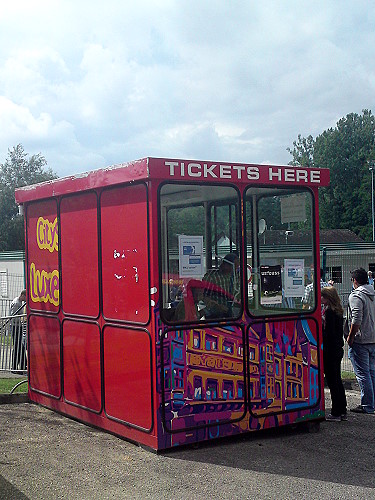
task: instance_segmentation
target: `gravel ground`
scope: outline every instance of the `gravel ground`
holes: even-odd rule
[[[0,450],[0,499],[8,499],[143,499],[235,499],[342,499],[375,498],[374,458],[375,454],[375,416],[350,413],[348,422],[323,422],[316,433],[289,428],[248,435],[244,437],[175,450],[161,454],[156,454],[111,435],[89,427],[33,404],[0,404],[1,445]],[[359,392],[351,389],[346,391],[350,408],[359,404]],[[326,390],[327,409],[330,405],[329,394]]]

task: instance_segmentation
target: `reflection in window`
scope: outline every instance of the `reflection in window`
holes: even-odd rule
[[[175,183],[161,186],[159,197],[160,207],[161,267],[162,271],[161,316],[162,320],[169,323],[196,322],[240,317],[242,310],[240,264],[241,233],[240,206],[240,196],[235,188],[228,186],[198,185]]]
[[[315,293],[311,303],[307,304],[304,299],[306,286],[311,284],[310,288],[314,287],[314,236],[313,229],[314,225],[313,216],[314,210],[312,194],[309,190],[278,188],[249,188],[246,192],[245,212],[247,245],[247,265],[251,267],[251,279],[248,283],[247,303],[251,314],[256,315],[289,314],[299,312],[303,309],[315,309]]]

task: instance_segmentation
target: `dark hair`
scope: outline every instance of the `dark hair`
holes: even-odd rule
[[[352,271],[351,272],[352,279],[355,279],[358,283],[359,285],[363,285],[368,284],[368,276],[366,270],[362,268],[359,268]]]
[[[229,264],[234,264],[235,260],[239,258],[237,254],[238,253],[233,252],[232,253],[228,253],[223,259],[223,261]]]

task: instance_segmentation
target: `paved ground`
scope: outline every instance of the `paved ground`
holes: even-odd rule
[[[323,422],[318,433],[308,433],[290,429],[268,432],[234,440],[227,440],[194,448],[186,448],[159,455],[100,431],[81,424],[33,404],[0,404],[0,499],[134,499],[270,499],[375,499],[375,416],[350,414],[348,422],[333,423]],[[351,408],[359,403],[359,392],[348,389],[347,394]]]

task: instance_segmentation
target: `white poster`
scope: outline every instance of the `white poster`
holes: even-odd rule
[[[284,289],[285,297],[304,297],[304,259],[284,259]]]
[[[201,278],[204,274],[203,257],[203,236],[193,236],[179,235],[179,277],[197,277]]]
[[[301,194],[297,194],[295,195],[285,196],[281,198],[281,222],[286,223],[297,222],[306,220],[306,200],[305,195]]]

